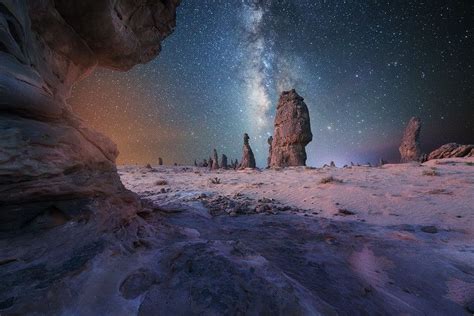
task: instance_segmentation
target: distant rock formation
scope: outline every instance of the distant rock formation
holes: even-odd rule
[[[244,136],[243,154],[240,166],[241,169],[248,168],[256,168],[256,164],[254,155],[251,148],[249,144],[249,139],[250,139],[247,133],[245,133]]]
[[[272,150],[273,137],[272,136],[269,136],[268,140],[267,138],[267,142],[269,146],[269,151],[267,161],[267,168],[270,168],[271,164]]]
[[[474,157],[474,145],[471,144],[467,145],[463,145],[455,143],[448,143],[433,151],[428,155],[428,160],[437,159],[449,158],[462,157]]]
[[[421,151],[419,141],[420,134],[421,128],[421,119],[417,117],[412,117],[409,122],[405,130],[399,150],[401,157],[401,162],[403,163],[413,161],[419,161],[421,155]]]
[[[224,154],[222,154],[221,161],[221,168],[226,169],[228,169],[228,159],[226,155]]]
[[[330,167],[336,167],[335,162],[333,161],[330,162]]]
[[[216,149],[213,150],[212,165],[212,169],[215,170],[219,169],[218,154]]]
[[[305,166],[307,157],[305,147],[312,139],[309,112],[303,98],[297,94],[295,89],[283,92],[280,97],[277,108],[274,127],[274,133],[272,145],[271,161],[270,166],[272,167]]]
[[[161,167],[163,164],[163,160],[160,156],[158,159],[158,163]]]
[[[239,164],[238,159],[234,159],[236,160],[232,163],[232,167],[235,171],[239,166]]]

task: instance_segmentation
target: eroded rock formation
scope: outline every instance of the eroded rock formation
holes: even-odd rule
[[[419,140],[421,128],[421,119],[417,117],[412,117],[409,122],[405,130],[399,150],[401,157],[401,162],[419,161],[421,154],[421,152]]]
[[[115,170],[115,160],[118,154],[117,146],[106,137],[87,127],[81,119],[74,115],[66,102],[73,83],[93,70],[96,65],[125,70],[138,63],[148,62],[159,53],[161,40],[174,29],[177,1],[157,1],[144,5],[125,0],[112,2],[103,0],[68,1],[64,0],[46,1],[13,1],[0,0],[1,13],[0,90],[1,101],[0,130],[0,230],[15,230],[24,227],[53,208],[63,213],[65,217],[72,218],[71,209],[78,213],[99,196],[108,196],[125,191]]]
[[[428,155],[428,160],[435,159],[451,158],[462,157],[474,157],[474,145],[463,145],[455,143],[448,143],[433,151]]]
[[[275,119],[271,158],[271,167],[305,166],[307,157],[305,147],[312,139],[309,112],[303,98],[293,89],[293,90],[283,92],[280,97],[277,107],[277,111]]]
[[[134,249],[140,222],[137,211],[143,209],[140,200],[123,186],[117,173],[115,163],[118,152],[116,145],[106,137],[88,127],[73,113],[66,101],[74,82],[90,73],[97,65],[125,71],[136,64],[147,62],[158,54],[162,41],[175,27],[175,12],[178,1],[169,0],[145,1],[119,0],[115,1],[97,0],[72,1],[62,0],[0,0],[0,247],[1,259],[12,258],[11,264],[3,265],[0,271],[0,313],[25,314],[61,314],[60,309],[73,297],[63,296],[52,289],[58,282],[78,269],[87,270],[86,263],[108,248],[111,239],[125,241],[115,249]],[[49,301],[49,294],[56,298]]]
[[[247,133],[245,133],[244,136],[243,154],[240,166],[241,169],[248,168],[256,168],[256,164],[254,155],[252,150],[249,144],[249,139],[250,139]]]

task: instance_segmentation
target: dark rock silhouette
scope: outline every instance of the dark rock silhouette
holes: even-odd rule
[[[247,133],[245,133],[244,136],[243,154],[240,166],[241,169],[248,168],[256,168],[256,164],[253,152],[249,144],[249,139],[250,139]]]
[[[271,167],[305,166],[307,157],[305,147],[312,139],[309,112],[303,98],[297,94],[295,89],[283,92],[280,97],[277,107],[277,111],[275,119],[273,140],[272,144]]]
[[[160,166],[163,165],[163,160],[160,156],[158,159],[158,163]]]
[[[419,161],[421,155],[421,151],[419,141],[420,134],[421,128],[421,119],[417,117],[412,117],[409,122],[405,130],[399,150],[401,157],[401,162]]]
[[[474,145],[471,144],[467,145],[463,145],[455,143],[448,143],[433,151],[429,154],[427,158],[428,160],[437,159],[449,158],[462,157],[474,157]]]
[[[204,158],[202,165],[202,167],[208,167],[208,161],[205,159]]]
[[[226,155],[224,154],[222,154],[221,161],[221,168],[226,169],[228,169],[228,159]]]
[[[336,167],[335,162],[333,161],[330,162],[330,167]]]
[[[212,165],[212,169],[214,170],[219,169],[218,154],[216,149],[214,149],[213,152]]]
[[[273,137],[272,136],[269,136],[268,140],[267,138],[267,142],[269,146],[269,152],[267,160],[267,168],[270,168],[271,164],[272,150]]]

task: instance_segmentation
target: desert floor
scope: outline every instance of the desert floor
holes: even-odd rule
[[[167,240],[169,247],[179,245],[181,254],[187,254],[197,276],[181,278],[180,290],[208,302],[208,306],[238,302],[235,310],[245,310],[245,297],[239,297],[247,291],[230,290],[228,284],[243,288],[252,287],[270,296],[289,287],[305,313],[320,312],[346,314],[397,314],[458,315],[473,313],[474,305],[474,158],[434,160],[423,164],[390,164],[379,167],[357,166],[345,168],[309,168],[301,167],[278,170],[226,170],[210,171],[206,168],[153,166],[120,166],[119,172],[126,187],[150,203],[153,214],[161,225],[178,228],[185,237]],[[148,297],[141,309],[154,309],[164,298],[157,293],[157,297]],[[208,297],[191,291],[203,288],[209,289]],[[164,312],[183,312],[177,303]]]

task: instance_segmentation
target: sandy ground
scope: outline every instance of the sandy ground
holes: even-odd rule
[[[346,168],[291,168],[280,170],[228,170],[210,171],[206,168],[151,166],[120,166],[119,172],[125,186],[150,202],[160,219],[158,223],[180,228],[189,239],[180,246],[180,254],[188,254],[191,262],[199,261],[200,255],[209,251],[211,255],[201,268],[208,272],[206,288],[221,282],[232,285],[238,278],[243,265],[260,266],[255,261],[263,260],[273,270],[261,276],[265,280],[283,277],[296,290],[298,300],[306,302],[304,314],[320,310],[324,314],[356,315],[370,313],[424,315],[469,315],[474,307],[474,158],[433,160],[423,164],[391,164],[380,167],[359,166]],[[213,270],[216,251],[233,267],[241,267],[226,277]],[[205,249],[188,253],[189,243],[201,245]],[[156,308],[153,298],[149,298],[142,307]],[[233,256],[235,251],[247,254],[237,259]],[[186,310],[168,309],[170,313],[186,312]],[[171,245],[177,242],[171,239],[165,242]],[[199,282],[202,275],[190,282]],[[233,249],[231,253],[226,252],[229,246]],[[229,300],[229,307],[236,302]]]
[[[433,225],[441,230],[462,232],[466,238],[473,238],[474,230],[474,158],[462,159],[434,160],[423,164],[390,164],[378,167],[325,168],[311,169],[302,167],[277,170],[228,170],[210,171],[206,168],[184,167],[164,167],[154,166],[152,171],[142,167],[124,166],[119,170],[123,182],[127,188],[154,202],[158,205],[167,202],[183,202],[201,194],[229,196],[242,195],[255,200],[264,198],[273,199],[286,205],[290,205],[300,209],[299,215],[322,217],[342,221],[359,221],[383,226],[407,224],[412,225]],[[355,214],[351,216],[340,216],[340,209],[347,209]],[[333,177],[335,181],[324,184],[320,182],[327,177]],[[211,183],[211,178],[219,178],[220,184]],[[163,180],[165,184],[156,183]],[[165,189],[167,193],[161,193]]]

